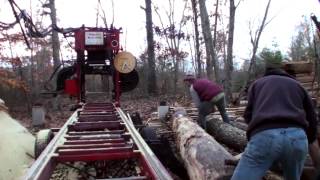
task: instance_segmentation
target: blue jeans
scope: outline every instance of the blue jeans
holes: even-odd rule
[[[303,129],[299,128],[280,128],[278,129],[272,129],[259,132],[250,138],[252,139],[248,143],[246,148],[235,170],[231,180],[260,180],[264,176],[266,172],[271,166],[275,162],[280,162],[283,168],[284,176],[286,180],[300,180],[300,178],[308,151],[308,143],[306,135]]]
[[[198,111],[199,111],[198,123],[205,131],[206,129],[206,116],[212,112],[213,112],[214,108],[215,105],[218,109],[224,122],[228,123],[230,122],[229,119],[228,115],[226,111],[226,106],[225,99],[224,97],[222,98],[216,102],[208,101],[202,101],[200,104]]]

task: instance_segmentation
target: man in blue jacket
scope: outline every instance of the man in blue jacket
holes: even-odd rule
[[[282,165],[285,179],[290,180],[299,180],[303,169],[305,160],[308,153],[308,141],[311,145],[316,139],[316,129],[317,121],[312,101],[306,90],[291,76],[279,68],[273,65],[271,66],[267,64],[266,72],[264,76],[253,83],[249,89],[248,96],[248,103],[244,115],[245,120],[248,125],[247,134],[249,141],[245,150],[237,166],[233,175],[232,180],[257,180],[261,179],[274,162],[280,162]]]

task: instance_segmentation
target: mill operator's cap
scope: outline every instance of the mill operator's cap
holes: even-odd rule
[[[185,76],[184,81],[190,81],[195,80],[195,79],[194,75],[190,74],[189,74]]]

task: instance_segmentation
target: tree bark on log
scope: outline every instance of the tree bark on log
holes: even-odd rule
[[[230,121],[230,124],[244,131],[247,131],[247,126],[248,128],[247,124],[241,122],[235,121]]]
[[[232,160],[235,158],[226,150],[213,138],[209,135],[200,127],[195,123],[188,117],[179,115],[181,116],[173,116],[173,130],[176,135],[176,143],[178,147],[180,153],[191,180],[205,180],[226,179],[230,179],[233,173],[234,167],[225,164],[225,160]]]
[[[224,144],[229,147],[242,152],[244,150],[247,143],[246,132],[240,129],[229,124],[225,123],[221,120],[220,121],[220,116],[209,116],[211,115],[207,116],[207,132],[211,135],[218,141]]]

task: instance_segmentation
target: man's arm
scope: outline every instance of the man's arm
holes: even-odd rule
[[[192,85],[190,87],[190,94],[192,98],[192,100],[196,107],[199,108],[200,104],[200,99],[197,93],[194,89]]]
[[[309,95],[305,92],[306,95],[304,99],[304,109],[306,114],[306,118],[309,124],[307,131],[307,134],[308,140],[310,144],[314,142],[316,140],[317,132],[317,120],[316,115],[312,101]]]
[[[244,113],[243,117],[244,117],[246,123],[249,124],[252,118],[253,103],[254,99],[254,87],[253,85],[249,88],[248,92],[247,97],[248,102],[245,110]]]

